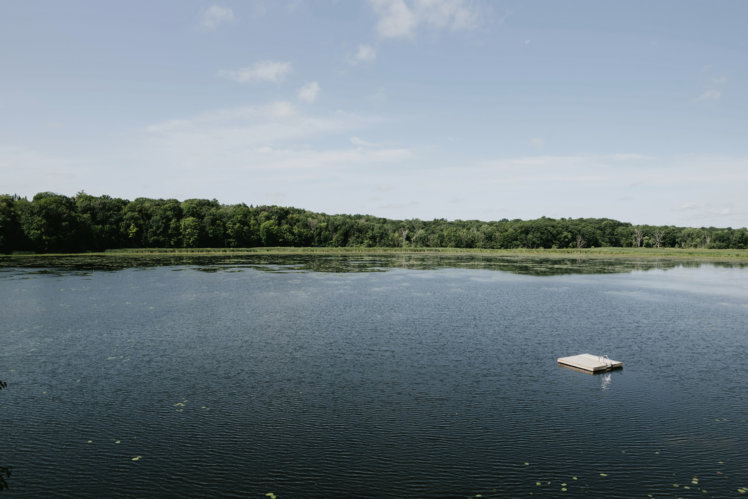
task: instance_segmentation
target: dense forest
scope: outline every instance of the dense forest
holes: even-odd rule
[[[61,252],[98,251],[119,248],[159,248],[293,246],[320,247],[398,247],[485,248],[509,249],[522,248],[646,247],[743,249],[748,247],[748,229],[636,225],[605,218],[512,220],[489,221],[467,220],[394,220],[365,215],[331,215],[287,207],[273,206],[222,205],[217,200],[195,199],[186,200],[138,198],[132,201],[106,196],[93,196],[82,192],[73,197],[43,191],[29,200],[20,196],[0,195],[0,252],[26,251]]]

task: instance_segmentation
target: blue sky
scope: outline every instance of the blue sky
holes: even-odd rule
[[[478,0],[264,1],[4,1],[0,5],[0,192],[28,196],[46,190],[72,195],[79,191],[120,197],[215,198],[224,203],[277,204],[330,213],[363,213],[392,218],[499,219],[549,217],[608,217],[633,223],[743,227],[748,225],[748,47],[748,1],[482,1]]]

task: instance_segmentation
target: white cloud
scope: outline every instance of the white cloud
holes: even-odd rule
[[[708,78],[704,85],[705,91],[698,96],[694,101],[717,101],[721,99],[724,88],[728,81],[726,76],[713,76]],[[711,68],[707,67],[704,71],[710,72]]]
[[[340,212],[361,211],[362,194],[361,177],[410,159],[413,152],[403,147],[358,147],[345,142],[352,132],[377,122],[378,118],[339,112],[310,114],[288,102],[277,102],[268,105],[211,111],[194,116],[153,124],[146,129],[142,146],[138,148],[137,158],[146,158],[154,178],[173,178],[167,187],[161,184],[161,192],[156,195],[181,198],[206,196],[215,192],[222,202],[244,202],[265,203],[273,201],[265,197],[273,186],[283,185],[288,195],[284,202],[305,208]],[[356,196],[339,194],[346,189],[355,186]],[[146,195],[142,188],[137,195]]]
[[[235,70],[219,70],[217,74],[220,77],[235,81],[241,83],[264,81],[271,82],[281,82],[292,70],[291,62],[284,62],[267,60],[258,62],[250,67],[242,68]]]
[[[267,154],[262,163],[255,164],[254,168],[266,170],[309,170],[313,169],[324,170],[332,168],[345,167],[383,162],[388,163],[409,159],[413,155],[408,149],[402,148],[378,149],[369,150],[359,149],[332,149],[328,150],[302,149],[290,149],[276,149]]]
[[[320,85],[315,81],[303,85],[298,91],[297,95],[299,100],[303,101],[301,102],[311,103],[315,102],[320,91]]]
[[[169,137],[173,138],[181,134],[190,135],[212,136],[230,131],[234,133],[243,130],[255,132],[258,128],[268,130],[274,126],[281,125],[285,126],[283,134],[258,134],[254,136],[253,143],[271,141],[275,138],[287,138],[305,134],[302,130],[313,130],[319,128],[326,130],[331,127],[324,126],[325,120],[312,120],[299,115],[298,111],[292,103],[285,101],[279,101],[260,106],[252,106],[207,112],[185,119],[169,120],[149,126],[144,130],[152,136]]]
[[[714,215],[723,216],[727,216],[732,214],[732,210],[729,208],[724,207],[726,208],[712,208],[708,210],[708,213]]]
[[[693,202],[687,202],[682,204],[676,209],[679,210],[692,210],[698,207],[697,203]]]
[[[235,18],[232,9],[227,7],[223,7],[216,5],[212,5],[204,12],[201,23],[204,28],[213,29],[217,28],[220,24],[233,21]]]
[[[698,101],[707,100],[719,100],[721,96],[721,92],[719,90],[711,89],[710,89],[701,94],[696,100]]]
[[[361,147],[377,147],[380,145],[379,144],[363,140],[358,137],[354,136],[351,136],[349,140],[354,145]]]
[[[375,48],[370,45],[363,44],[358,46],[357,51],[354,57],[355,61],[360,62],[370,62],[375,60],[377,55]]]
[[[157,154],[172,153],[180,157],[179,162],[196,164],[203,161],[213,164],[217,158],[222,158],[230,164],[243,163],[249,157],[253,158],[252,163],[261,164],[268,160],[267,155],[261,158],[257,155],[272,153],[281,150],[292,150],[298,147],[309,149],[308,142],[316,138],[348,133],[373,121],[374,119],[340,112],[324,115],[312,115],[303,113],[290,102],[281,101],[261,106],[254,106],[206,112],[184,119],[169,120],[151,125],[145,129],[147,141]]]
[[[299,171],[318,170],[324,173],[331,168],[348,167],[362,164],[390,163],[408,158],[412,155],[408,149],[379,147],[374,143],[365,148],[357,147],[327,148],[309,146],[318,138],[326,139],[341,134],[346,134],[371,122],[374,119],[340,112],[320,116],[303,113],[290,102],[276,102],[266,105],[206,112],[186,119],[171,120],[149,126],[146,130],[146,139],[153,162],[189,170],[200,171],[208,164],[230,176],[249,171]]]
[[[371,4],[374,11],[379,17],[377,28],[379,35],[385,37],[408,37],[413,35],[413,31],[417,23],[414,13],[404,0],[371,0]]]
[[[380,36],[387,38],[413,37],[418,26],[424,25],[439,29],[462,30],[474,28],[478,23],[478,13],[467,0],[413,0],[409,3],[405,0],[370,0],[370,4],[378,17],[377,30]]]

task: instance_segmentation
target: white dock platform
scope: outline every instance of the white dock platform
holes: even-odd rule
[[[621,368],[623,367],[623,362],[615,361],[610,359],[606,356],[599,356],[586,353],[567,357],[558,358],[558,363],[564,367],[568,367],[590,373],[599,373]]]

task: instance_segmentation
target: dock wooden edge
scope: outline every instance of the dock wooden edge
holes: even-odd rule
[[[623,362],[612,360],[605,356],[600,356],[586,353],[572,356],[558,358],[557,362],[559,365],[590,374],[594,374],[606,372],[623,368]]]

